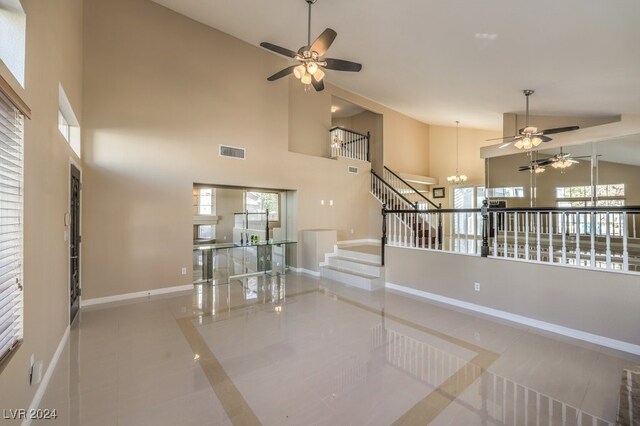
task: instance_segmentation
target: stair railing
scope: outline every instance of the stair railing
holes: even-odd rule
[[[438,247],[443,239],[440,231],[442,227],[440,215],[436,214],[439,209],[432,209],[428,211],[420,211],[418,202],[412,202],[372,170],[371,175],[371,192],[374,197],[383,204],[383,211],[390,210],[396,211],[392,215],[393,220],[389,220],[389,233],[391,240],[382,242],[382,244],[389,243],[394,246],[411,247],[423,246]]]
[[[341,157],[363,161],[370,161],[370,133],[363,134],[352,130],[339,127],[330,128],[331,152],[332,158]]]
[[[400,193],[404,194],[406,198],[418,203],[418,208],[421,210],[427,210],[433,208],[441,208],[441,205],[437,205],[421,193],[405,180],[386,166],[384,166],[383,175],[383,179],[393,187],[397,189]]]

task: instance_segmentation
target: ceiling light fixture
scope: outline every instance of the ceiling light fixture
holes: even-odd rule
[[[467,176],[463,174],[460,176],[458,167],[459,163],[459,121],[456,121],[456,170],[454,175],[447,177],[447,182],[455,184],[460,184],[467,181]]]

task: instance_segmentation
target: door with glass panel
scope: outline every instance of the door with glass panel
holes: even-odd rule
[[[80,170],[71,164],[70,173],[70,218],[69,225],[70,233],[69,237],[70,245],[70,318],[70,324],[74,320],[79,310],[80,284],[80,246],[81,242],[80,227],[80,193],[81,189],[80,176]]]

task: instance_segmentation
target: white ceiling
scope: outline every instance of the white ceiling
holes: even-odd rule
[[[531,101],[533,115],[587,115],[640,114],[640,0],[482,0],[402,0],[318,0],[313,7],[312,39],[328,26],[335,29],[338,35],[327,56],[355,61],[364,64],[361,73],[327,72],[328,81],[428,123],[450,125],[460,119],[462,127],[502,130],[502,112],[523,112],[524,102],[521,90],[529,88],[537,91]],[[267,41],[295,50],[306,43],[307,7],[305,0],[153,0],[160,4],[254,45]]]

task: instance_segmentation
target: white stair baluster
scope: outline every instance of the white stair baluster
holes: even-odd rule
[[[530,249],[529,246],[529,216],[528,212],[524,211],[525,221],[525,260],[529,260]]]
[[[553,219],[552,212],[548,212],[548,235],[549,239],[548,254],[548,259],[549,263],[553,263],[554,259],[552,258],[554,257],[553,250]]]
[[[518,212],[515,212],[513,216],[513,258],[516,259],[518,258]]]
[[[566,250],[566,212],[562,212],[560,215],[559,220],[560,220],[559,227],[561,230],[562,236],[561,234],[562,240],[562,254],[561,252],[562,263],[565,264],[567,263]]]
[[[575,248],[576,266],[581,266],[581,259],[580,238],[580,234],[581,236],[580,229],[580,218],[581,214],[577,211],[575,214],[575,228],[576,226],[575,235],[576,246]]]
[[[611,269],[612,265],[611,264],[611,239],[610,224],[611,226],[610,219],[610,213],[606,211],[605,215],[606,215],[605,221],[606,231],[606,267],[607,269]]]
[[[538,212],[536,212],[536,259],[539,263],[541,260],[541,227],[540,229],[541,221],[541,214],[538,210]]]
[[[623,227],[622,229],[623,251],[623,271],[629,271],[628,258],[628,228],[627,213],[623,211],[622,216]]]

